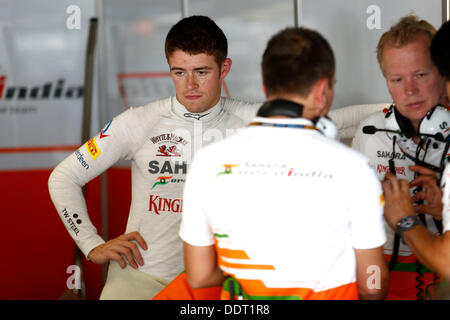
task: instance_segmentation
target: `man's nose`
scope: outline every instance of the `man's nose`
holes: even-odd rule
[[[418,91],[418,86],[415,80],[413,79],[406,79],[405,82],[405,93],[408,95],[413,95],[417,93]]]
[[[199,86],[198,85],[196,77],[192,74],[188,74],[187,81],[187,86],[189,90],[195,89]]]

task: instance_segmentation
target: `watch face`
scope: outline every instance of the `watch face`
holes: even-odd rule
[[[405,229],[412,228],[410,227],[414,226],[416,220],[415,217],[407,216],[408,217],[403,217],[400,222],[400,226]]]

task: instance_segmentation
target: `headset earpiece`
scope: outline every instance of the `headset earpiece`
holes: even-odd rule
[[[332,139],[337,140],[339,136],[338,133],[338,129],[334,122],[327,116],[323,116],[325,117],[316,118],[315,121],[315,126],[327,137]]]
[[[450,132],[450,114],[449,110],[441,105],[436,105],[424,117],[419,124],[419,134],[431,135],[435,135],[435,139],[442,142],[446,141],[449,136]]]

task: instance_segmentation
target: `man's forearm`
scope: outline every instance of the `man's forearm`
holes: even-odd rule
[[[437,237],[433,235],[422,225],[419,225],[411,230],[403,232],[403,236],[405,241],[422,263],[432,270],[439,273],[445,278],[450,279],[450,232],[446,232],[444,235]]]
[[[210,287],[219,286],[225,281],[225,277],[220,269],[216,268],[214,272],[209,275],[209,277],[202,278],[196,277],[198,278],[194,279],[188,275],[188,281],[191,286],[193,289]]]

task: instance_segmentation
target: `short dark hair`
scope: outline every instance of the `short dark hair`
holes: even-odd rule
[[[199,54],[204,53],[213,56],[219,67],[226,58],[228,46],[226,37],[222,30],[218,27],[216,23],[208,17],[204,16],[191,16],[181,20],[173,26],[167,35],[165,45],[165,52],[167,60],[174,51],[180,50],[190,54]]]
[[[450,21],[443,24],[436,34],[432,40],[431,47],[431,56],[434,63],[437,67],[442,76],[446,78],[447,81],[450,81]]]
[[[328,78],[330,87],[335,71],[335,61],[333,51],[326,39],[321,36],[318,32],[305,28],[297,28],[290,27],[279,32],[270,39],[263,55],[262,64],[262,69],[263,79],[267,94],[292,93],[296,93],[306,97],[310,92],[314,83],[323,78]]]

